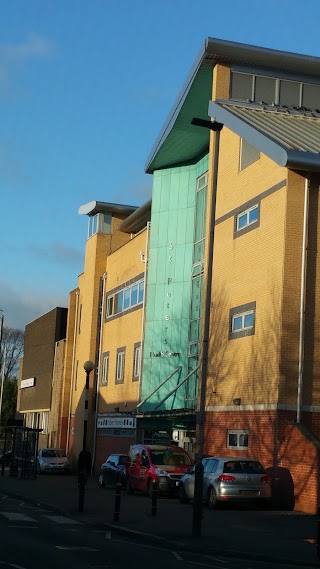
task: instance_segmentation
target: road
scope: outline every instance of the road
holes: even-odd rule
[[[14,567],[18,569],[54,569],[60,568],[93,569],[121,569],[125,567],[161,569],[180,569],[186,566],[191,568],[206,567],[213,569],[275,569],[277,564],[264,563],[251,560],[229,558],[221,556],[214,557],[204,554],[195,554],[184,551],[175,551],[124,538],[105,530],[98,529],[67,517],[58,515],[50,511],[5,496],[0,499],[0,533],[1,537],[0,560],[0,569],[7,569]],[[291,566],[281,564],[282,569],[287,569]]]

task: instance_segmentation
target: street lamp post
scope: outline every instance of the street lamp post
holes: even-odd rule
[[[1,348],[3,332],[4,320],[4,316],[3,311],[4,310],[0,309],[0,312],[2,312],[2,315],[0,317],[0,357],[1,355]]]
[[[88,409],[89,389],[89,384],[90,374],[94,367],[94,363],[89,360],[84,363],[83,367],[86,373],[85,394],[84,416],[83,431],[83,437],[82,450],[79,455],[78,465],[79,473],[78,471],[79,481],[79,506],[78,508],[79,512],[83,512],[84,504],[84,498],[86,483],[87,474],[86,467],[87,459],[86,461],[87,448],[86,450],[87,438]]]

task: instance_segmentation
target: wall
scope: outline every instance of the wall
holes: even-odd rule
[[[157,386],[162,381],[181,364],[180,380],[187,376],[188,335],[189,329],[192,263],[196,188],[196,178],[208,170],[208,158],[204,157],[196,164],[158,171],[154,175],[147,292],[144,351],[143,360],[142,399],[148,396]],[[176,374],[143,405],[143,411],[153,409],[169,391],[177,384],[179,374]],[[183,386],[161,405],[161,409],[177,409],[186,407],[184,395],[185,390]]]

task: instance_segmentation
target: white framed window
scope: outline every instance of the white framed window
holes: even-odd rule
[[[119,314],[128,310],[143,303],[144,299],[144,279],[143,279],[129,286],[122,289],[115,293],[107,295],[107,299],[106,318]]]
[[[236,450],[248,449],[248,441],[249,431],[247,430],[240,430],[236,429],[234,430],[228,430],[227,433],[227,448],[233,449]]]
[[[123,383],[124,381],[125,360],[125,349],[123,346],[122,348],[118,348],[117,352],[116,369],[116,377],[115,379],[116,383]]]
[[[258,222],[259,220],[259,204],[256,204],[251,207],[238,214],[236,220],[236,229],[237,231],[241,231],[247,227]]]
[[[256,310],[256,302],[254,301],[240,306],[238,306],[230,309],[229,314],[229,340],[251,335],[255,334]]]
[[[240,314],[236,314],[232,316],[232,332],[238,332],[247,330],[253,328],[254,324],[254,312],[255,311],[251,310]]]
[[[142,344],[138,343],[134,345],[134,349],[133,368],[133,381],[138,380],[140,376],[141,356],[141,345]]]
[[[101,380],[101,385],[105,385],[104,386],[108,384],[108,380],[109,364],[109,352],[104,352],[106,353],[103,353],[102,367]]]
[[[49,411],[43,411],[42,416],[42,426],[41,426],[43,434],[47,434],[48,432],[49,415]]]

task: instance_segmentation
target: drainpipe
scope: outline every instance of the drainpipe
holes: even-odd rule
[[[102,298],[101,308],[100,325],[99,351],[98,365],[97,376],[96,390],[95,409],[94,432],[93,446],[92,457],[92,472],[94,471],[95,461],[96,446],[97,430],[97,419],[99,408],[99,402],[100,380],[100,370],[102,373],[102,356],[103,334],[103,328],[104,322],[106,294],[105,294],[107,275],[106,271],[103,275]]]
[[[209,240],[207,262],[207,278],[205,296],[205,306],[203,330],[202,359],[201,371],[200,396],[198,418],[198,439],[197,460],[201,461],[203,456],[204,428],[206,393],[208,361],[210,329],[210,313],[211,303],[212,281],[214,243],[216,207],[217,184],[218,176],[219,146],[220,144],[220,133],[224,124],[201,119],[195,118],[191,122],[193,125],[207,128],[215,132],[215,144],[213,160],[213,175],[211,193],[212,201],[209,230]]]
[[[76,305],[75,309],[74,332],[73,344],[72,359],[71,380],[70,389],[69,399],[68,418],[67,432],[66,443],[66,455],[68,455],[69,447],[70,428],[71,412],[73,392],[74,380],[74,374],[75,352],[76,340],[78,321],[78,315],[79,293],[79,289],[76,292]]]
[[[144,263],[145,261],[144,276],[144,296],[142,312],[141,335],[141,339],[140,362],[140,375],[138,385],[138,402],[139,404],[141,399],[142,383],[142,379],[143,357],[142,359],[143,353],[144,336],[145,322],[145,314],[146,292],[147,289],[146,284],[147,271],[148,261],[148,253],[150,229],[150,222],[147,222],[146,242],[145,251],[145,256]]]
[[[302,254],[301,271],[301,283],[300,306],[300,319],[299,342],[299,355],[298,378],[297,407],[297,416],[296,421],[299,425],[301,421],[302,399],[303,379],[304,349],[305,323],[305,300],[306,280],[307,258],[306,260],[307,252],[307,242],[308,220],[309,198],[309,175],[305,178],[304,195],[304,206],[303,229]]]

